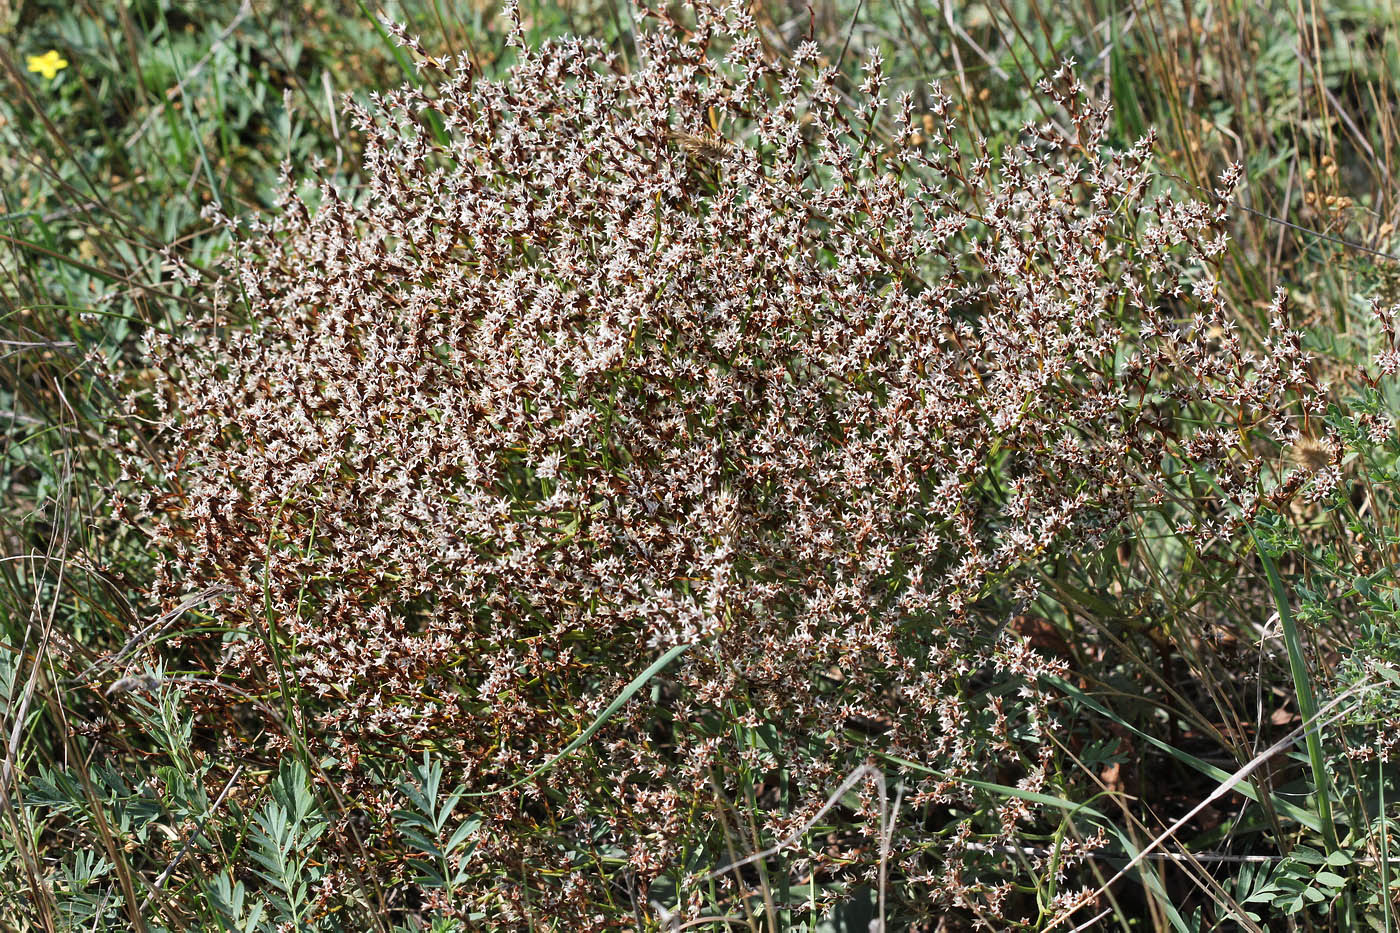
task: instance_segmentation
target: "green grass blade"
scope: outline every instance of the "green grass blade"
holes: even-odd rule
[[[394,39],[376,16],[371,13],[362,0],[356,0],[359,8],[390,52],[410,83],[417,87],[423,87],[425,82],[406,52]],[[424,114],[438,142],[444,146],[449,145],[450,138],[439,114],[432,110],[427,110]]]
[[[1223,782],[1230,777],[1229,773],[1194,756],[1130,724],[1071,683],[1051,676],[1045,679],[1060,690],[1072,696],[1083,705],[1128,730],[1166,753],[1171,757],[1217,782]],[[1315,814],[1271,793],[1269,800],[1274,809],[1315,832],[1322,832],[1322,823]],[[1260,802],[1257,790],[1249,783],[1241,783],[1234,789],[1240,794],[1256,802]]]
[[[1031,803],[1064,811],[1071,816],[1082,815],[1104,827],[1116,837],[1129,859],[1137,857],[1139,851],[1129,837],[1107,816],[1084,803],[1078,803],[1055,796],[996,783],[960,777],[959,782],[1000,796],[1021,799]],[[1137,873],[1142,882],[1157,898],[1177,933],[1189,933],[1190,928],[1175,908],[1159,877],[1141,864]],[[880,752],[879,757],[887,761],[913,770],[941,776],[941,773],[915,762]]]
[[[654,677],[688,649],[693,647],[693,643],[686,643],[671,648],[628,684],[626,688],[581,733],[556,755],[527,775],[506,787],[487,791],[464,793],[462,797],[481,797],[512,790],[541,775],[592,738],[613,715]]]
[[[1288,596],[1272,559],[1259,544],[1251,527],[1250,533],[1261,561],[1265,569],[1280,619],[1299,708],[1299,713],[1304,723],[1312,723],[1305,733],[1306,746],[1314,783],[1314,795],[1323,838],[1329,854],[1339,850],[1330,798],[1330,782],[1327,774],[1317,715],[1318,709],[1296,622],[1291,613]]]

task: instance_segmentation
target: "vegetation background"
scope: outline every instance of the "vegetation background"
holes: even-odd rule
[[[228,235],[200,213],[213,201],[234,215],[269,210],[283,163],[299,178],[319,158],[326,176],[353,190],[364,138],[340,115],[337,98],[393,89],[414,72],[367,4],[329,0],[0,0],[0,648],[0,824],[0,930],[493,929],[490,916],[437,917],[419,894],[390,891],[384,915],[311,912],[318,800],[304,771],[267,769],[264,796],[234,804],[219,797],[177,690],[110,690],[129,638],[165,624],[145,613],[153,557],[140,534],[113,518],[110,495],[118,476],[108,425],[127,386],[109,378],[147,328],[179,332],[190,296],[168,286],[172,254],[199,267],[228,247]],[[1277,289],[1336,385],[1354,388],[1352,411],[1394,411],[1395,398],[1366,373],[1380,338],[1368,307],[1400,298],[1400,95],[1400,12],[1390,0],[1078,0],[1064,4],[1024,0],[816,0],[810,5],[760,2],[753,8],[778,46],[811,35],[851,75],[874,48],[884,51],[890,86],[923,96],[935,78],[954,96],[962,118],[999,147],[1040,116],[1034,83],[1070,56],[1094,94],[1113,97],[1113,142],[1126,148],[1150,126],[1161,134],[1156,169],[1176,191],[1206,197],[1229,163],[1244,168],[1223,269],[1231,307],[1258,309],[1258,329]],[[1042,649],[1076,661],[1088,631],[1115,624],[1118,672],[1112,683],[1080,683],[1081,714],[1099,726],[1078,757],[1123,827],[1122,849],[1088,870],[1103,884],[1139,850],[1322,704],[1361,682],[1382,683],[1400,651],[1394,593],[1396,451],[1394,439],[1347,460],[1357,493],[1258,533],[1229,559],[1183,567],[1178,553],[1116,563],[1064,552],[1058,614],[1025,633]],[[1238,794],[1223,792],[1068,928],[1135,929],[1397,929],[1391,838],[1398,789],[1388,760],[1397,722],[1384,703],[1375,709],[1375,755],[1344,754],[1356,735],[1333,734],[1323,765],[1300,745],[1267,764],[1277,811],[1264,818]],[[802,889],[762,872],[744,903],[716,904],[713,928],[858,930],[876,916],[874,888],[832,880],[845,902],[822,914],[805,909]],[[469,866],[470,825],[428,760],[400,763],[417,805],[402,816],[421,841],[417,888],[448,887]],[[496,5],[474,0],[411,0],[382,8],[435,54],[467,53],[489,75],[510,59]],[[625,54],[636,22],[624,1],[525,2],[521,12],[532,38],[569,33],[596,36]],[[1007,927],[1050,928],[1058,869],[1033,857],[1059,837],[1053,829],[1026,844],[1027,878]],[[635,904],[613,919],[619,928],[678,929],[663,913]],[[1169,694],[1190,681],[1182,708],[1102,704],[1093,698]],[[255,874],[208,868],[246,848],[257,860]],[[1230,582],[1243,573],[1260,582],[1258,603],[1241,604]],[[952,912],[922,928],[969,929],[976,915]],[[1303,639],[1274,652],[1279,624],[1301,629]],[[1315,817],[1331,813],[1345,832],[1335,839]],[[1088,576],[1111,601],[1066,582]],[[889,930],[915,922],[891,913]]]

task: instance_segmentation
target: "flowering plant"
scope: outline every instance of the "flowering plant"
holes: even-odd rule
[[[156,463],[133,447],[128,473],[147,488],[132,514],[155,523],[168,559],[156,595],[173,606],[195,589],[223,587],[217,675],[282,697],[292,729],[253,754],[306,749],[349,804],[326,832],[325,909],[372,860],[406,859],[391,817],[405,801],[386,765],[431,749],[478,809],[474,850],[445,912],[601,930],[670,898],[692,920],[710,899],[745,904],[760,865],[709,876],[743,854],[822,826],[823,840],[789,847],[780,873],[811,884],[808,909],[824,910],[861,881],[877,882],[911,915],[954,909],[1012,919],[1016,870],[997,848],[1042,823],[1046,795],[1076,793],[1058,774],[1062,651],[1030,642],[1057,547],[1096,550],[1150,514],[1202,549],[1328,472],[1323,461],[1285,473],[1272,453],[1303,441],[1321,397],[1279,298],[1269,333],[1243,335],[1215,280],[1234,168],[1207,202],[1175,199],[1154,186],[1151,135],[1120,152],[1107,146],[1109,109],[1092,103],[1068,65],[1039,86],[1055,114],[1000,154],[963,133],[943,92],[888,101],[878,54],[850,93],[813,43],[776,57],[744,9],[700,3],[681,21],[656,12],[630,69],[594,41],[512,42],[517,61],[499,82],[397,36],[441,82],[346,106],[365,143],[365,190],[352,195],[323,183],[315,208],[288,186],[277,213],[242,229],[196,336],[149,339],[164,386],[133,399],[133,410],[160,421]],[[902,833],[881,833],[888,810],[867,782],[827,810],[829,792],[867,762],[902,784]],[[663,651],[693,646],[604,722],[590,743],[541,770]],[[244,694],[213,690],[199,701],[208,717],[230,717]],[[1058,851],[1057,873],[1105,841],[1092,835]]]

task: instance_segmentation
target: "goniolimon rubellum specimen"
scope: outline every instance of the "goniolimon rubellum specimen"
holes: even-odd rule
[[[599,42],[512,40],[515,61],[499,80],[433,57],[397,32],[435,81],[348,107],[365,147],[362,191],[323,186],[314,211],[289,186],[275,213],[240,225],[212,301],[218,310],[177,340],[153,334],[148,353],[168,382],[132,407],[161,426],[156,464],[133,448],[129,469],[147,493],[130,507],[169,556],[156,596],[173,604],[193,586],[227,585],[219,615],[236,633],[205,635],[218,674],[244,684],[296,684],[295,720],[339,791],[384,822],[399,804],[377,770],[431,747],[481,811],[472,871],[458,890],[464,904],[504,924],[553,921],[599,930],[620,910],[647,912],[656,879],[694,916],[702,893],[686,884],[725,861],[726,846],[782,837],[821,810],[830,831],[797,857],[822,880],[874,871],[877,805],[869,795],[823,811],[828,794],[877,750],[921,766],[897,774],[911,818],[888,852],[890,900],[907,914],[1005,910],[1021,868],[967,838],[1044,827],[1037,798],[1056,769],[1057,693],[1044,677],[1065,675],[1065,660],[1039,654],[1007,619],[1035,605],[1046,555],[1067,542],[1090,549],[1138,507],[1179,508],[1182,531],[1206,542],[1256,510],[1272,481],[1252,443],[1287,445],[1316,398],[1298,336],[1283,325],[1246,348],[1213,278],[1236,168],[1207,203],[1150,192],[1151,136],[1120,152],[1106,145],[1108,114],[1064,67],[1039,88],[1052,119],[997,157],[958,128],[949,98],[933,89],[925,122],[908,94],[888,101],[878,54],[849,98],[813,43],[773,57],[746,12],[698,3],[681,23],[656,13],[639,33],[630,71]],[[1218,493],[1194,511],[1173,495],[1184,457],[1214,476]],[[324,837],[332,877],[367,857],[339,824]],[[580,743],[571,744],[650,664],[689,644]],[[399,842],[382,835],[368,855],[392,864]],[[740,894],[738,873],[706,880],[705,889]],[[840,892],[822,885],[809,905],[825,911]],[[191,697],[217,715],[227,696]],[[989,774],[1021,796],[987,792]],[[1067,856],[1101,844],[1065,839]]]

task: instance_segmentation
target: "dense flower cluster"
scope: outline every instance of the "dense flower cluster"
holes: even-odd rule
[[[1304,485],[1325,463],[1283,475],[1276,452],[1304,441],[1318,393],[1279,299],[1272,333],[1241,335],[1213,274],[1236,169],[1207,203],[1154,194],[1149,137],[1120,152],[1107,147],[1109,117],[1064,68],[1039,89],[1057,114],[999,155],[962,136],[946,95],[885,100],[878,56],[849,93],[813,43],[777,56],[744,11],[698,4],[681,24],[658,14],[628,68],[598,43],[512,41],[517,60],[500,82],[413,49],[443,80],[433,89],[406,88],[350,113],[366,141],[365,189],[352,196],[324,184],[315,208],[289,192],[278,213],[243,230],[218,294],[220,313],[192,337],[153,337],[149,351],[169,382],[134,403],[161,423],[159,479],[132,514],[155,525],[170,558],[157,595],[172,606],[194,588],[225,584],[218,674],[240,684],[298,684],[297,722],[346,796],[368,812],[371,849],[393,851],[386,814],[400,804],[382,764],[432,747],[473,792],[508,786],[566,744],[666,648],[694,645],[614,716],[591,743],[523,786],[478,799],[480,883],[461,902],[514,930],[525,916],[591,930],[653,910],[649,886],[665,874],[684,917],[700,910],[698,877],[802,828],[852,769],[869,760],[904,782],[904,803],[889,865],[892,894],[929,910],[1005,911],[1015,867],[996,848],[1039,819],[1035,803],[973,789],[963,778],[1050,791],[1057,659],[1025,638],[1045,554],[1065,541],[1093,549],[1135,509],[1160,508],[1203,544]],[[874,879],[881,803],[869,792],[822,818],[844,829],[772,860],[795,879]],[[733,898],[749,873],[714,880]],[[210,715],[241,700],[211,692]]]

